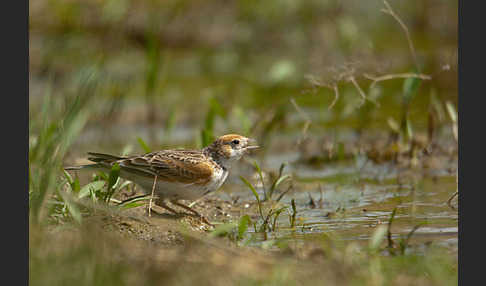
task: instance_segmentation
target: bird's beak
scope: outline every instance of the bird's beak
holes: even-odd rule
[[[245,148],[246,149],[256,149],[260,147],[256,145],[255,145],[250,145]],[[256,144],[256,140],[254,139],[248,138],[248,143],[251,144],[249,143],[253,144]]]

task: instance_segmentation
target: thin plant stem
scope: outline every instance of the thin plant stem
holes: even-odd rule
[[[412,55],[413,60],[415,64],[417,71],[420,71],[420,69],[417,58],[414,46],[413,45],[408,28],[400,18],[393,10],[390,5],[386,0],[383,0],[384,4],[387,8],[385,9],[380,10],[384,13],[388,14],[394,18],[399,24],[404,31],[404,32],[406,36],[410,51]]]
[[[432,77],[429,75],[424,74],[408,73],[401,73],[397,74],[389,74],[381,76],[372,76],[368,74],[363,75],[364,77],[373,81],[370,85],[369,88],[373,88],[378,82],[399,78],[418,78],[424,80],[430,80]]]
[[[149,202],[149,207],[148,214],[150,218],[151,216],[152,202],[153,200],[155,188],[157,180],[157,173],[154,178],[153,188],[152,189],[151,196]]]

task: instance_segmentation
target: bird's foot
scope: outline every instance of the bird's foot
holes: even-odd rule
[[[201,219],[201,221],[202,221],[208,225],[212,227],[214,227],[214,225],[209,222],[206,217],[201,214],[195,210],[190,207],[178,202],[179,201],[171,201],[171,203],[180,207],[190,212],[195,216]]]

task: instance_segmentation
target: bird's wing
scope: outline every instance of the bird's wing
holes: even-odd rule
[[[211,180],[212,172],[212,163],[205,160],[205,156],[200,151],[178,150],[166,150],[162,151],[154,152],[139,156],[126,157],[118,160],[111,158],[98,162],[112,166],[115,162],[119,164],[122,170],[139,175],[150,177],[157,175],[158,179],[170,182],[176,182],[189,184],[204,184]]]

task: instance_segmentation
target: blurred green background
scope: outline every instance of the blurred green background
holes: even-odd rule
[[[267,131],[283,134],[302,128],[302,119],[291,102],[291,98],[312,118],[311,132],[321,133],[331,129],[350,128],[354,130],[389,129],[389,117],[400,123],[403,98],[404,79],[395,79],[378,83],[375,89],[369,89],[371,82],[366,76],[415,72],[417,68],[412,57],[405,34],[396,20],[380,10],[385,8],[383,1],[299,1],[279,0],[257,1],[174,1],[85,0],[80,1],[37,0],[29,2],[30,118],[35,120],[41,108],[44,95],[48,94],[63,108],[62,98],[75,97],[86,74],[94,75],[97,82],[89,112],[88,127],[102,130],[80,138],[93,145],[121,146],[140,136],[151,146],[202,144],[200,131],[211,124],[216,134],[232,132],[254,133],[278,113],[282,117],[279,124]],[[408,28],[417,56],[418,67],[422,73],[432,76],[432,80],[423,80],[410,104],[409,115],[415,130],[426,130],[430,100],[457,102],[457,1],[434,0],[430,1],[393,1],[389,2]],[[325,83],[338,83],[340,97],[333,108],[328,110],[335,97],[332,89],[313,86],[311,77]],[[367,101],[362,105],[360,94],[352,82],[346,80],[346,75],[352,75],[363,91],[380,105]],[[213,104],[214,116],[208,114]]]

